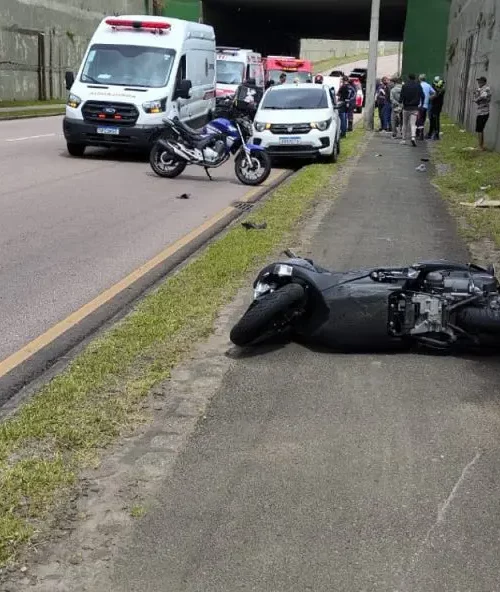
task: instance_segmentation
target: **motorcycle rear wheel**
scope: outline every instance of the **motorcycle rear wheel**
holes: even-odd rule
[[[492,308],[467,307],[457,312],[457,325],[461,328],[471,333],[481,333],[500,336],[500,311]]]
[[[252,304],[243,316],[233,328],[230,333],[230,340],[237,346],[245,346],[250,344],[267,332],[272,330],[274,323],[292,309],[297,308],[299,303],[304,299],[304,289],[300,284],[290,283],[277,290],[266,295]]]
[[[184,161],[179,160],[170,154],[160,144],[156,143],[151,150],[149,159],[151,168],[158,176],[166,178],[174,178],[180,175],[185,169],[188,164]]]
[[[235,173],[239,181],[243,184],[252,186],[256,186],[261,184],[269,177],[272,166],[271,159],[268,153],[265,151],[256,150],[252,151],[250,157],[254,168],[249,167],[245,152],[242,149],[238,154],[235,160]]]

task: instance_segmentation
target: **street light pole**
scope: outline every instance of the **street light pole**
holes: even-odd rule
[[[380,8],[381,0],[372,0],[371,11],[371,21],[369,45],[369,51],[367,79],[365,111],[364,121],[366,129],[373,130],[374,126],[375,97],[376,87],[377,64],[378,52],[379,30]]]

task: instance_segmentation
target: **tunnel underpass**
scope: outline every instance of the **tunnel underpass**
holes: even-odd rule
[[[281,54],[298,55],[302,38],[361,40],[369,38],[371,0],[203,0],[203,21],[214,26],[217,32],[218,44],[256,48],[264,54]],[[380,41],[402,41],[405,25],[407,0],[382,0],[380,20]]]

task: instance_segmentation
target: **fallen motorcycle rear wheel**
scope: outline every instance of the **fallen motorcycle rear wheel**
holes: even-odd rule
[[[172,155],[159,144],[157,142],[153,147],[150,153],[150,165],[153,171],[159,176],[166,178],[174,178],[180,175],[185,169],[187,164],[185,161],[179,160],[174,156]]]
[[[500,336],[500,310],[487,307],[482,308],[470,306],[460,310],[457,314],[457,325],[466,331],[474,334],[481,333]]]
[[[271,330],[280,319],[284,319],[287,313],[296,309],[304,297],[304,288],[300,285],[293,283],[284,286],[274,292],[269,293],[254,302],[239,321],[232,329],[230,333],[230,339],[236,346],[245,346],[250,344]]]

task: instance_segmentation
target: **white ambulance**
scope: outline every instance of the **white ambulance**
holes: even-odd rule
[[[260,53],[255,52],[251,49],[243,49],[232,47],[227,47],[217,46],[216,79],[217,84],[216,93],[218,98],[224,98],[228,96],[234,95],[237,88],[241,83],[249,79],[254,79],[257,86],[264,88],[264,70],[262,57]]]
[[[211,119],[215,110],[216,68],[216,46],[214,29],[207,25],[171,18],[140,15],[125,15],[104,18],[93,35],[76,76],[71,72],[66,72],[66,83],[69,93],[63,125],[63,129],[69,153],[74,156],[82,156],[86,146],[115,146],[147,149],[165,117],[177,116],[192,127],[199,128]]]

